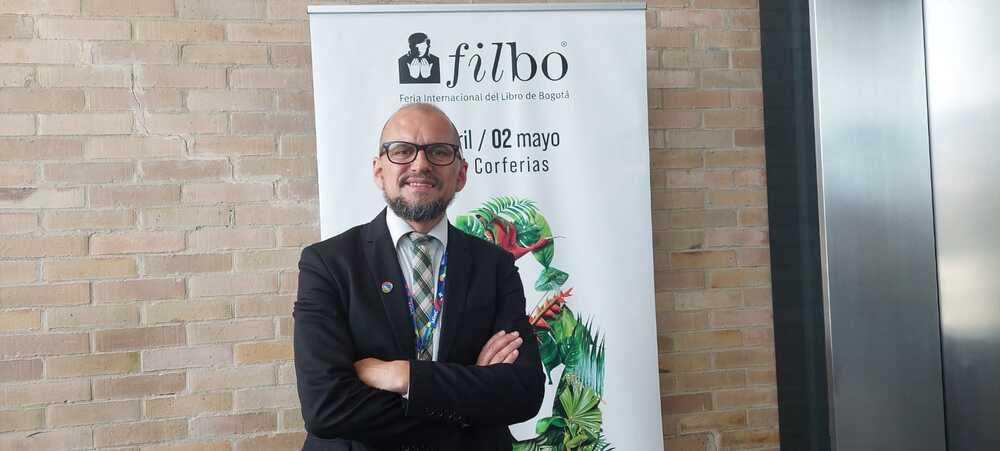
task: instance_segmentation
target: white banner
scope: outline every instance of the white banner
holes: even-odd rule
[[[538,5],[310,6],[322,235],[326,238],[372,219],[385,203],[372,180],[371,160],[377,153],[379,130],[388,116],[402,104],[427,101],[440,107],[457,123],[470,180],[449,209],[450,222],[469,233],[514,251],[525,287],[525,295],[550,383],[538,417],[512,428],[520,450],[547,443],[557,449],[662,450],[653,282],[647,120],[644,4],[550,4]]]

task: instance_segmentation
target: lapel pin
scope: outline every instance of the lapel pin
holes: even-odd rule
[[[383,293],[387,294],[391,292],[393,288],[393,284],[389,281],[384,281],[381,286],[381,289]]]

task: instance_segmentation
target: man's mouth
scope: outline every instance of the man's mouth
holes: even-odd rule
[[[410,178],[403,181],[401,185],[410,187],[419,190],[432,189],[437,187],[437,182],[430,179],[426,179]]]

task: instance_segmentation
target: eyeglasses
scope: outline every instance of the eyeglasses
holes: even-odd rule
[[[433,143],[421,145],[403,141],[389,141],[381,144],[382,150],[380,154],[385,154],[392,163],[399,164],[405,164],[412,163],[416,159],[418,151],[423,151],[428,161],[432,164],[438,166],[447,166],[453,163],[460,152],[460,146],[449,143]]]

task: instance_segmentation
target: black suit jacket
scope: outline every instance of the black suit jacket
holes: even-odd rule
[[[405,293],[405,282],[383,212],[371,222],[305,248],[301,255],[298,295],[294,308],[294,346],[298,391],[308,435],[303,450],[451,450],[462,451],[511,450],[512,437],[507,426],[533,418],[541,406],[545,380],[535,339],[526,317],[522,284],[511,255],[495,245],[469,236],[449,224],[447,281],[437,361],[416,361],[413,327]],[[359,380],[352,364],[367,357],[389,360],[409,360],[411,370],[408,400],[397,394],[369,387]],[[475,367],[476,357],[489,338],[498,330],[517,331],[525,338],[515,363]],[[389,293],[383,293],[382,284],[387,281],[394,285]]]

